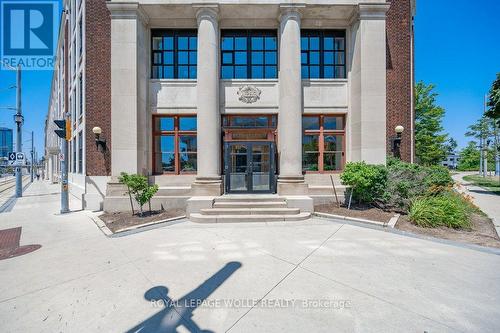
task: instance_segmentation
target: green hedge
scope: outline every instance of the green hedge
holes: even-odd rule
[[[343,184],[351,186],[353,193],[353,198],[358,201],[368,203],[373,203],[379,198],[383,196],[385,190],[387,179],[387,168],[382,165],[371,165],[364,162],[350,162],[346,164],[345,169],[340,177]]]

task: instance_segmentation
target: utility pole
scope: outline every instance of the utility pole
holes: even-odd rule
[[[31,177],[31,181],[33,184],[34,176],[34,141],[34,133],[32,130],[31,135],[31,144],[32,142],[31,149],[31,171],[30,169]]]
[[[18,65],[16,73],[16,85],[17,90],[16,97],[16,111],[15,120],[17,131],[16,153],[22,153],[22,130],[23,118],[22,114],[21,85],[21,67],[22,66]],[[22,166],[16,166],[16,198],[22,197]]]

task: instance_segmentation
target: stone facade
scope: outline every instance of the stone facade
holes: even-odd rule
[[[283,196],[309,195],[318,201],[331,199],[330,172],[304,173],[302,167],[303,132],[302,119],[304,115],[341,115],[345,122],[343,161],[365,161],[369,163],[384,163],[390,151],[390,141],[396,125],[404,125],[402,156],[405,160],[413,160],[413,109],[412,98],[413,76],[413,0],[345,1],[340,5],[311,0],[285,5],[278,1],[241,1],[236,4],[226,1],[201,4],[187,1],[133,2],[90,0],[84,6],[85,45],[84,60],[85,104],[82,125],[84,132],[84,166],[81,174],[69,178],[81,183],[84,208],[104,208],[114,210],[128,205],[122,189],[115,181],[122,171],[147,175],[161,187],[153,203],[157,206],[184,206],[188,197],[217,196],[224,192],[224,151],[221,136],[221,116],[259,114],[277,116],[276,145],[277,193]],[[270,79],[220,79],[221,50],[220,43],[223,29],[269,29],[278,32],[278,76]],[[154,175],[153,117],[159,115],[197,115],[197,174]],[[152,79],[152,29],[194,29],[197,33],[197,79]],[[301,79],[301,31],[305,30],[333,29],[345,31],[345,78],[325,79]],[[92,129],[95,125],[102,128],[108,150],[103,153],[96,150]],[[49,114],[57,113],[52,105]],[[254,95],[242,97],[242,93]],[[49,125],[46,134],[51,135]]]

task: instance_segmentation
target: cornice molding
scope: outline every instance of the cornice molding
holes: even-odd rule
[[[138,19],[146,25],[149,23],[149,17],[140,5],[136,2],[130,3],[131,2],[126,3],[122,2],[107,2],[107,7],[110,12],[111,19]]]
[[[358,8],[357,15],[360,20],[386,20],[386,14],[390,7],[390,3],[359,3]]]

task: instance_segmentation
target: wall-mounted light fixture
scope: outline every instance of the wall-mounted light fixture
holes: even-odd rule
[[[400,125],[399,125],[395,127],[395,129],[396,137],[393,137],[392,140],[392,148],[393,156],[400,159],[401,158],[401,154],[400,150],[402,138],[402,134],[404,130],[404,127]]]
[[[105,139],[101,139],[100,137],[102,133],[102,129],[99,127],[93,127],[92,131],[95,135],[95,141],[97,150],[102,152],[106,151],[106,141]]]

